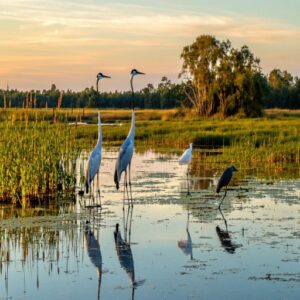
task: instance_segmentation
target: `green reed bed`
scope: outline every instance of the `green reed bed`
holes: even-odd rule
[[[63,123],[59,123],[51,124],[45,121],[27,122],[26,114],[22,109],[20,112],[12,115],[4,121],[0,122],[0,200],[14,203],[19,202],[24,205],[29,199],[41,199],[44,195],[48,196],[57,191],[59,186],[69,189],[74,182],[74,163],[79,154],[79,150],[76,145],[76,135],[75,128]]]
[[[139,148],[147,147],[154,150],[170,149],[174,151],[186,148],[190,142],[193,142],[195,147],[201,150],[205,154],[207,152],[211,153],[215,152],[220,155],[207,155],[213,161],[227,162],[244,161],[248,163],[259,162],[271,163],[276,162],[289,162],[300,163],[300,118],[296,117],[248,119],[241,119],[235,118],[223,120],[217,119],[176,119],[167,121],[155,120],[139,121],[137,116],[136,129],[136,147]],[[103,131],[103,140],[106,145],[120,145],[126,136],[130,127],[130,121],[123,121],[121,126],[104,126]],[[97,127],[88,125],[78,128],[78,137],[85,146],[97,139]]]

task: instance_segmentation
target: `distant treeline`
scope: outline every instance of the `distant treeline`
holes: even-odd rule
[[[120,91],[110,92],[104,92],[98,93],[94,87],[88,88],[80,92],[75,92],[70,90],[64,91],[58,90],[53,83],[49,90],[37,91],[32,90],[32,91],[4,90],[0,90],[0,104],[1,108],[7,107],[51,108],[55,107],[74,108],[81,108],[85,107],[94,108],[98,107],[105,108],[131,108],[131,91],[119,92]],[[151,83],[141,90],[135,92],[135,105],[139,108],[155,108],[164,109],[177,107],[184,103],[185,96],[184,92],[185,84],[175,84],[173,83],[164,76],[156,88]]]
[[[183,63],[181,75],[185,80],[177,85],[164,76],[156,87],[149,83],[145,88],[136,92],[135,103],[137,108],[154,108],[165,109],[177,107],[194,107],[198,114],[208,116],[218,113],[225,117],[230,115],[241,114],[248,116],[261,116],[263,108],[277,108],[300,109],[300,79],[285,71],[274,69],[266,76],[261,71],[260,60],[253,55],[247,46],[236,49],[232,47],[230,41],[220,41],[209,35],[201,35],[192,44],[184,47],[181,56]],[[120,92],[118,91],[97,93],[94,87],[88,88],[80,92],[58,90],[54,83],[49,90],[37,91],[0,90],[0,104],[1,108],[16,107],[41,108],[46,107],[50,108],[57,107],[77,108],[81,107],[100,108],[131,108],[131,91]]]

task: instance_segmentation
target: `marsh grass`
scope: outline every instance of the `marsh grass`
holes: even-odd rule
[[[79,150],[76,144],[76,129],[69,126],[65,123],[58,122],[51,124],[47,121],[42,121],[42,116],[32,112],[32,116],[24,109],[20,110],[13,110],[2,117],[0,124],[0,200],[13,203],[19,203],[24,206],[29,201],[42,199],[56,193],[60,184],[67,191],[72,189],[75,183],[75,177],[74,172],[76,159],[79,154]]]
[[[159,152],[180,153],[192,142],[199,153],[200,160],[204,163],[224,166],[235,163],[245,169],[263,165],[267,168],[277,166],[280,173],[288,165],[294,165],[299,171],[300,155],[300,115],[296,112],[266,112],[265,117],[257,119],[237,118],[220,119],[216,118],[199,118],[187,111],[181,111],[173,110],[136,110],[136,132],[135,143],[136,151],[144,151],[148,149]],[[37,199],[42,195],[47,195],[57,192],[57,186],[60,181],[65,190],[70,190],[75,184],[74,172],[76,159],[80,153],[80,149],[90,150],[94,145],[98,137],[97,118],[97,110],[89,109],[21,109],[8,108],[0,113],[0,199],[24,204],[29,199]],[[130,110],[101,110],[102,122],[112,124],[116,126],[103,126],[103,137],[104,147],[119,147],[129,131],[131,115]],[[86,122],[88,125],[78,126],[75,122]],[[74,122],[76,126],[69,126],[68,122]]]
[[[174,151],[186,148],[190,142],[194,142],[194,147],[200,149],[204,156],[211,161],[230,162],[265,163],[294,163],[299,164],[300,160],[300,115],[275,116],[256,119],[236,118],[220,119],[214,118],[210,119],[190,118],[175,118],[175,111],[167,111],[168,118],[173,115],[172,119],[165,120],[147,119],[145,111],[140,117],[137,110],[136,119],[136,130],[135,143],[138,150],[144,148],[150,148],[154,150],[162,150]],[[127,119],[118,120],[118,115],[116,115],[115,122],[120,122],[123,126],[104,126],[103,133],[103,140],[106,145],[119,145],[126,136],[130,127],[130,112],[127,110]],[[89,145],[89,139],[93,140],[97,139],[97,126],[88,125],[79,127],[76,135],[83,145]],[[102,122],[111,122],[111,111],[106,116],[106,111],[102,111]],[[91,116],[92,120],[96,123],[95,117]],[[152,111],[148,111],[149,115],[152,115]],[[162,119],[164,114],[160,114]]]

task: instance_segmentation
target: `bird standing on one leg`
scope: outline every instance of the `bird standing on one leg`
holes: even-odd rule
[[[232,177],[233,172],[237,171],[237,170],[234,166],[230,166],[232,167],[227,168],[222,175],[219,180],[218,183],[216,191],[218,194],[222,188],[225,187],[225,193],[219,205],[219,210],[223,201],[226,196],[227,191],[227,187]]]
[[[185,150],[185,151],[182,155],[179,160],[179,164],[182,165],[188,165],[187,168],[187,174],[186,172],[187,177],[188,189],[187,195],[190,195],[189,186],[188,174],[189,170],[189,165],[192,159],[192,149],[193,145],[191,142],[189,148]]]
[[[133,154],[134,147],[135,125],[135,108],[134,97],[133,80],[134,76],[138,75],[142,75],[145,73],[140,72],[135,69],[131,70],[131,81],[130,79],[132,94],[132,114],[131,127],[127,137],[123,143],[120,149],[118,157],[115,168],[114,179],[115,185],[118,190],[120,182],[122,173],[125,171],[124,185],[125,183],[124,189],[127,188],[127,169],[129,173],[129,184],[131,189],[131,162]]]

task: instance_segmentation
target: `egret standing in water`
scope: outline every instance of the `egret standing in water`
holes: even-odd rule
[[[233,166],[232,166],[228,168],[227,168],[222,175],[219,180],[218,183],[216,191],[218,194],[222,188],[225,187],[225,193],[219,205],[219,210],[223,201],[226,196],[227,192],[227,187],[232,177],[233,173],[234,172],[238,170]]]
[[[102,153],[102,130],[101,123],[100,112],[98,112],[98,139],[97,143],[95,147],[91,153],[89,158],[88,161],[88,166],[86,172],[85,184],[86,188],[86,193],[88,193],[92,182],[93,182],[96,175],[97,175],[97,186],[99,190],[99,172],[101,163]],[[97,73],[97,81],[96,83],[97,91],[98,92],[99,79],[100,80],[104,78],[111,78],[101,73]],[[101,206],[101,196],[100,198],[100,208]]]
[[[192,149],[193,145],[191,142],[189,148],[185,150],[185,151],[182,155],[179,160],[179,164],[182,165],[187,165],[187,174],[186,172],[187,177],[188,189],[187,195],[190,195],[189,186],[188,171],[189,173],[189,165],[192,159]]]
[[[124,192],[127,187],[127,168],[129,172],[129,184],[131,190],[131,162],[133,154],[134,147],[135,125],[135,106],[134,97],[133,80],[134,76],[139,75],[144,75],[144,73],[140,72],[135,69],[131,70],[131,80],[130,80],[132,95],[132,104],[131,102],[132,110],[132,114],[131,127],[127,137],[123,143],[120,149],[118,157],[115,168],[114,179],[115,185],[118,190],[122,174],[125,170],[124,185]]]

